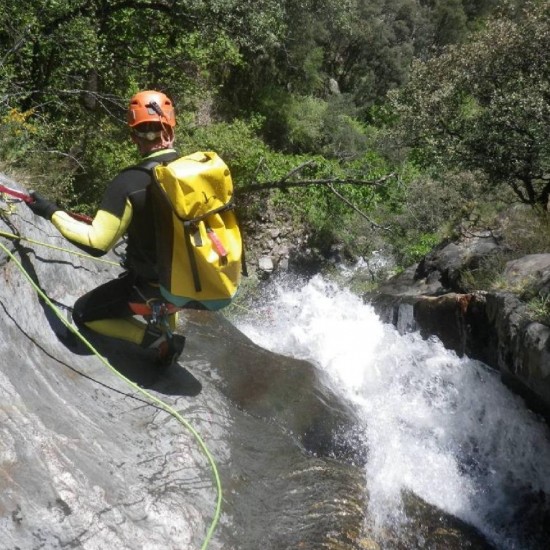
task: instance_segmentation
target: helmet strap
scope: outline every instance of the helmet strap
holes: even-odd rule
[[[175,137],[173,129],[169,125],[162,123],[161,139],[162,147],[164,148],[168,147],[172,147],[174,142]]]

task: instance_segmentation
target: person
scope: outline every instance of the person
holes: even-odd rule
[[[125,270],[119,278],[109,281],[80,297],[74,304],[73,319],[79,328],[84,326],[98,333],[128,341],[143,347],[155,350],[157,364],[163,368],[175,363],[183,350],[185,337],[173,333],[177,320],[177,311],[172,308],[167,311],[159,290],[154,215],[151,197],[152,171],[142,166],[151,161],[170,162],[180,157],[174,148],[176,117],[172,101],[163,93],[151,89],[135,94],[130,100],[127,116],[131,137],[142,157],[141,163],[124,169],[108,184],[98,211],[90,224],[76,220],[52,202],[32,191],[34,202],[26,203],[35,214],[49,220],[66,239],[94,256],[100,256],[108,252],[123,236],[127,235]],[[136,318],[136,311],[144,312],[149,323],[145,323]]]

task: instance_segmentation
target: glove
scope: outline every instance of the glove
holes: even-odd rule
[[[54,213],[55,212],[61,210],[56,203],[52,202],[38,194],[33,191],[29,191],[29,195],[34,199],[33,202],[26,202],[27,206],[32,210],[34,214],[42,217],[48,220],[50,220]]]

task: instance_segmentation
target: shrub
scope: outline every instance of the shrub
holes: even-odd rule
[[[506,245],[516,256],[540,253],[546,253],[550,251],[550,212],[540,208],[533,208],[522,205],[517,205],[508,209],[501,219],[501,230],[503,241]]]

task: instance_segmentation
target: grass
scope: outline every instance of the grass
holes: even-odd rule
[[[533,320],[546,325],[550,325],[550,294],[543,294],[539,293],[539,295],[529,300],[527,304],[528,310]]]

